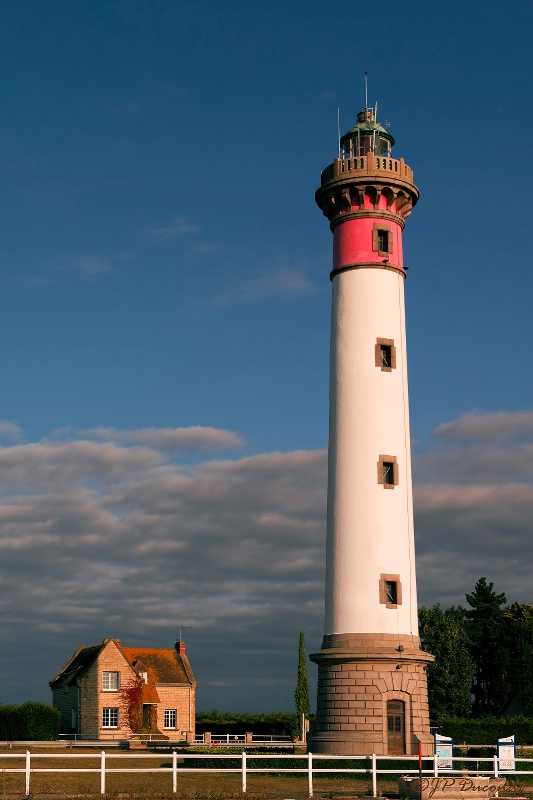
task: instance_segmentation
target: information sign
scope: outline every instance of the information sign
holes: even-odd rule
[[[442,736],[435,732],[434,735],[434,751],[437,758],[437,766],[438,770],[453,770],[453,738]]]
[[[499,771],[515,771],[516,767],[516,750],[515,735],[508,737],[499,739],[497,745],[498,755]]]

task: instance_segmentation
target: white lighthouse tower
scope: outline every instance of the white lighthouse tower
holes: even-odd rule
[[[325,626],[322,650],[310,657],[319,667],[317,715],[319,725],[308,746],[312,752],[339,754],[415,754],[421,741],[425,754],[431,751],[425,666],[434,658],[421,650],[418,636],[407,375],[404,288],[407,267],[403,263],[402,230],[420,194],[413,182],[413,172],[402,159],[392,158],[393,137],[377,123],[377,108],[366,108],[357,115],[357,124],[340,139],[340,155],[322,173],[315,200],[329,221],[333,236],[329,454]]]

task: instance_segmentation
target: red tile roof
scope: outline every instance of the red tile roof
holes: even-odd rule
[[[193,683],[193,678],[186,656],[178,655],[175,649],[137,648],[132,647],[122,647],[121,650],[128,661],[136,671],[148,671],[148,683],[152,684]]]
[[[160,699],[156,687],[153,685],[147,684],[142,685],[142,704],[156,704],[160,702]]]
[[[58,674],[50,683],[50,686],[59,681],[73,682],[84,673],[87,668],[93,663],[108,642],[113,641],[128,662],[137,674],[147,672],[147,683],[152,685],[156,696],[158,694],[153,684],[187,684],[196,687],[196,682],[185,651],[184,643],[179,643],[182,652],[178,653],[176,648],[170,649],[123,647],[119,639],[106,639],[102,644],[90,647],[80,646],[76,652]],[[158,702],[158,700],[145,700],[144,702]]]

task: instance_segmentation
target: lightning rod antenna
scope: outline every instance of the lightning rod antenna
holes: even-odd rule
[[[340,129],[340,109],[338,106],[338,112],[337,117],[338,117],[337,121],[338,137],[338,156],[339,160],[341,158]]]
[[[368,107],[368,74],[366,70],[364,74],[365,76],[365,111]]]

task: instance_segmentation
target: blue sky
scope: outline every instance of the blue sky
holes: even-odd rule
[[[420,602],[460,603],[483,574],[513,601],[533,602],[530,521],[533,515],[533,379],[528,339],[533,284],[530,248],[531,104],[533,1],[424,3],[338,4],[105,0],[5,0],[0,6],[0,387],[0,635],[5,643],[0,658],[4,703],[49,698],[48,682],[78,645],[116,635],[127,645],[171,646],[183,624],[192,663],[199,679],[199,707],[239,710],[290,709],[296,680],[298,632],[304,630],[309,652],[319,648],[322,634],[331,243],[327,222],[313,202],[321,171],[336,156],[337,108],[345,131],[364,102],[364,71],[369,72],[369,99],[396,139],[394,154],[412,166],[422,196],[405,229],[408,341]]]

